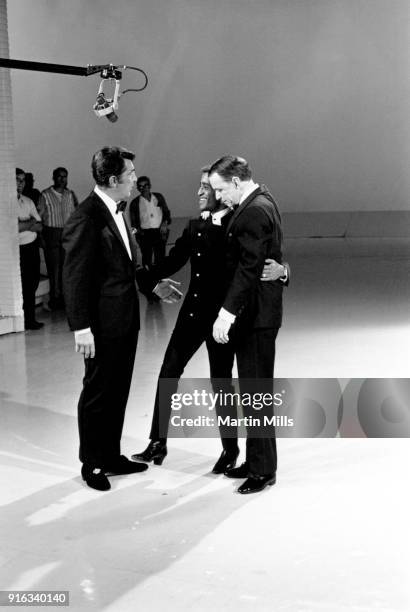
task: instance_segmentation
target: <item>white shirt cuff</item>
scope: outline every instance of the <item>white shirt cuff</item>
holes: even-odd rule
[[[231,325],[235,322],[236,316],[231,313],[225,309],[223,308],[221,308],[218,314],[219,317],[223,320],[230,323]]]
[[[80,336],[82,334],[89,333],[91,332],[91,328],[87,328],[83,329],[74,331],[75,338],[77,341],[78,336]]]

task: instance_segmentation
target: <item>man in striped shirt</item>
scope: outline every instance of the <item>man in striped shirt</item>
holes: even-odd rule
[[[67,188],[67,183],[68,173],[66,168],[58,167],[53,172],[53,185],[42,191],[39,201],[38,209],[43,223],[43,235],[45,247],[45,256],[50,285],[50,297],[49,306],[52,310],[64,307],[62,288],[62,272],[64,256],[64,252],[62,248],[62,234],[64,226],[67,220],[78,205],[78,201],[74,192]]]

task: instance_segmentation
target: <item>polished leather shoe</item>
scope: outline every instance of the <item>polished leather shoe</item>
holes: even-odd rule
[[[104,473],[112,475],[123,475],[146,471],[148,469],[148,465],[141,463],[136,463],[121,455],[118,459],[104,466]]]
[[[239,454],[239,449],[233,452],[230,452],[223,450],[219,458],[215,464],[212,470],[212,474],[222,474],[229,470],[231,470],[235,467],[237,458]]]
[[[84,463],[81,470],[81,476],[88,486],[94,489],[101,491],[105,491],[110,489],[111,487],[110,483],[103,470],[99,468],[94,468]]]
[[[239,467],[231,469],[227,469],[225,472],[225,476],[229,477],[230,478],[247,478],[249,474],[249,466],[247,462],[243,462]]]
[[[276,474],[264,476],[256,477],[250,477],[238,488],[237,492],[241,494],[246,494],[255,493],[261,491],[267,487],[275,484],[276,480]]]
[[[166,442],[159,440],[151,440],[147,448],[141,453],[132,454],[131,458],[135,461],[142,461],[149,462],[153,461],[155,465],[162,465],[163,461],[167,454],[167,447]]]

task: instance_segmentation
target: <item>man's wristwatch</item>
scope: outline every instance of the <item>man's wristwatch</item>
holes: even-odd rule
[[[279,280],[284,283],[287,282],[288,278],[288,272],[287,267],[282,264],[284,269],[284,273],[283,275],[279,277]]]

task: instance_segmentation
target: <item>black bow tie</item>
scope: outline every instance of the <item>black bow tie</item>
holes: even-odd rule
[[[121,201],[117,203],[116,211],[116,215],[119,212],[124,212],[124,209],[125,211],[127,205],[127,201]]]

